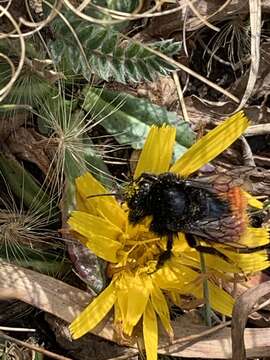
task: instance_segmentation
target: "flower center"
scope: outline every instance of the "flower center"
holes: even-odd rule
[[[150,274],[156,271],[160,255],[164,252],[166,247],[166,243],[165,239],[162,239],[149,231],[145,225],[136,225],[122,237],[121,241],[124,247],[121,250],[121,260],[116,264],[110,264],[109,269],[109,275],[111,276],[115,273],[122,271],[129,271],[134,274],[140,274],[145,273]]]

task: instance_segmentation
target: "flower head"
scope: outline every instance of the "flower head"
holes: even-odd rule
[[[114,307],[114,322],[124,335],[131,336],[135,327],[142,318],[144,341],[148,360],[157,360],[158,334],[157,318],[159,318],[167,333],[172,337],[173,331],[170,320],[167,298],[181,306],[181,295],[187,294],[203,300],[203,275],[200,270],[200,253],[188,245],[184,234],[179,233],[173,244],[173,255],[159,267],[159,257],[166,248],[167,238],[158,236],[149,230],[149,221],[147,217],[140,224],[130,225],[126,203],[120,204],[112,197],[90,197],[91,195],[106,194],[107,191],[91,174],[87,173],[76,180],[77,194],[77,210],[73,212],[68,222],[80,241],[97,255],[108,262],[108,271],[111,281],[105,290],[93,300],[90,304],[73,322],[70,327],[73,338],[78,338],[94,328],[106,315]],[[194,145],[170,167],[175,137],[175,128],[164,126],[160,128],[152,127],[138,162],[134,176],[135,180],[143,173],[160,174],[169,171],[186,177],[199,169],[214,158],[235,141],[248,126],[248,122],[243,113],[238,113],[211,131]],[[234,272],[253,272],[268,267],[267,253],[263,250],[252,254],[240,254],[218,244],[214,246],[225,256],[218,259],[214,254],[204,255],[208,272],[210,300],[212,308],[230,317],[234,299],[216,284],[216,279],[225,277]],[[259,246],[268,243],[268,232],[264,229],[256,229],[246,226],[241,242],[245,246]],[[128,191],[133,192],[139,190],[131,186]]]

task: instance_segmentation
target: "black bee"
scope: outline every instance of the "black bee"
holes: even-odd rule
[[[166,250],[160,257],[157,264],[160,265],[170,257],[173,244],[173,238],[179,232],[185,233],[189,246],[194,247],[199,251],[207,253],[219,253],[218,255],[223,257],[225,256],[211,247],[211,242],[217,242],[225,244],[229,246],[242,247],[236,243],[244,231],[248,223],[246,212],[247,205],[245,197],[237,181],[233,181],[231,177],[226,175],[218,175],[207,181],[200,178],[194,179],[183,179],[179,176],[173,173],[166,172],[158,175],[147,173],[142,173],[140,177],[127,186],[124,197],[129,208],[129,221],[133,224],[139,224],[146,216],[151,216],[150,230],[160,236],[167,236],[167,246]],[[210,246],[201,246],[196,240],[196,236],[210,244]]]

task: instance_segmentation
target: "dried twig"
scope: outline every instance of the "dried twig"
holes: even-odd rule
[[[252,94],[258,75],[259,70],[260,56],[260,47],[261,25],[261,0],[249,0],[250,16],[251,38],[251,52],[250,50],[251,57],[251,61],[248,82],[246,87],[245,92],[237,109],[235,110],[236,112],[243,108]]]
[[[174,71],[173,74],[173,80],[174,80],[177,91],[178,97],[181,107],[182,112],[184,119],[186,122],[190,122],[187,110],[184,99],[183,94],[182,88],[180,83],[178,75],[176,71]]]
[[[0,331],[18,332],[36,332],[36,329],[30,328],[20,328],[10,327],[4,326],[0,326]]]
[[[1,16],[2,15],[6,16],[8,19],[12,24],[17,33],[19,38],[20,48],[20,53],[19,60],[17,68],[13,74],[12,75],[8,83],[0,89],[0,101],[2,101],[8,94],[11,90],[13,85],[19,76],[23,66],[25,57],[25,42],[21,32],[20,28],[17,23],[13,17],[4,7],[0,5]],[[4,33],[0,34],[0,39],[8,38],[12,36],[9,34],[2,34]],[[1,53],[0,52],[0,57],[4,57],[7,61],[7,56]],[[11,60],[7,62],[10,64]],[[13,67],[10,68],[13,69]]]
[[[217,27],[208,22],[206,18],[204,18],[192,3],[190,0],[186,0],[188,5],[193,12],[201,21],[204,25],[210,28],[215,31],[220,31],[220,28]]]
[[[242,144],[242,148],[244,165],[250,167],[256,167],[255,161],[254,160],[252,151],[247,141],[244,136],[242,136],[240,137]]]
[[[259,124],[257,125],[249,126],[247,130],[245,131],[244,136],[249,137],[249,136],[264,135],[270,134],[270,124]]]
[[[35,351],[54,359],[61,360],[72,360],[72,359],[55,353],[47,350],[36,345],[32,344],[22,341],[10,336],[5,334],[0,331],[0,338],[11,342],[24,347]]]

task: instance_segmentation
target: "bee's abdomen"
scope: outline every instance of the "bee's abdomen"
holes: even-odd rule
[[[223,243],[238,243],[241,237],[245,231],[248,224],[248,218],[246,210],[247,208],[247,202],[241,188],[237,187],[232,187],[228,192],[220,194],[219,198],[207,202],[209,214],[206,217],[205,221],[198,221],[194,228],[199,227],[206,239]]]
[[[228,191],[227,196],[229,202],[232,210],[243,215],[243,216],[246,215],[247,201],[247,200],[240,187],[233,187]]]
[[[198,210],[198,217],[203,218],[220,218],[227,215],[231,213],[231,207],[228,200],[226,198],[222,199],[219,198],[213,194],[202,190],[200,190],[199,193],[195,194],[197,196]]]
[[[233,187],[227,192],[226,196],[230,205],[230,210],[231,208],[232,213],[237,220],[239,233],[243,233],[248,223],[247,208],[247,200],[240,187]]]

